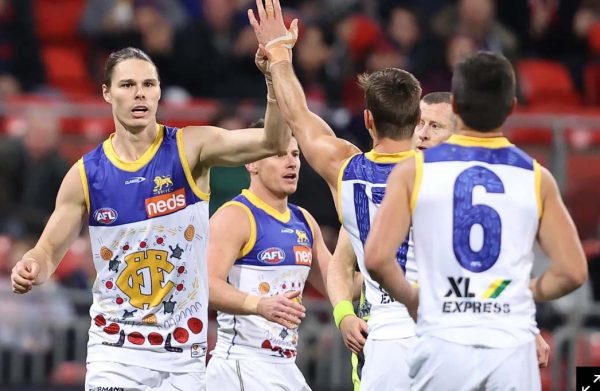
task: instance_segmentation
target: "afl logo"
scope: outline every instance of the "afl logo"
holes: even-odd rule
[[[110,208],[102,208],[95,211],[93,216],[94,220],[101,224],[103,224],[107,225],[117,220],[118,215],[116,211],[114,209]]]
[[[274,265],[281,263],[285,260],[285,253],[282,249],[275,247],[271,247],[261,251],[258,255],[258,260],[262,263]]]

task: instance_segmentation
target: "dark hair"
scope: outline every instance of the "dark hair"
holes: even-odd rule
[[[451,104],[451,100],[452,94],[449,92],[433,92],[426,94],[421,100],[425,103],[430,105],[435,104],[439,104],[443,103],[447,104]]]
[[[121,62],[130,59],[137,59],[149,62],[156,68],[158,76],[158,70],[155,64],[149,56],[145,52],[140,49],[132,47],[127,47],[111,53],[106,61],[105,65],[103,83],[104,84],[109,87],[111,86],[111,80],[114,68]]]
[[[420,114],[419,106],[421,90],[418,80],[409,72],[395,68],[388,68],[359,76],[359,83],[365,93],[366,108],[371,111],[378,136],[394,139],[408,139],[412,136]]]
[[[498,128],[504,123],[512,108],[515,95],[515,75],[511,64],[504,56],[488,52],[479,52],[467,57],[458,64],[454,72],[452,80],[452,91],[457,113],[467,127],[482,132],[491,131]]]

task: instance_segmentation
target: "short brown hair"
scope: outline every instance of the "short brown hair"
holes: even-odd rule
[[[433,92],[426,94],[421,100],[425,103],[429,105],[445,103],[443,104],[451,104],[451,100],[452,94],[449,92]]]
[[[103,83],[110,88],[111,84],[113,71],[116,65],[123,61],[130,59],[137,59],[149,62],[155,67],[158,75],[158,70],[155,63],[152,60],[145,52],[140,49],[132,47],[127,47],[111,53],[106,61],[105,65]]]
[[[371,111],[378,136],[397,140],[411,138],[420,115],[419,105],[420,101],[421,89],[419,81],[409,72],[396,68],[388,68],[359,76],[359,83],[365,93],[366,108]]]

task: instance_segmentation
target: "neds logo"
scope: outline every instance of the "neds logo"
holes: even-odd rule
[[[103,224],[107,225],[117,220],[118,216],[118,214],[114,209],[110,208],[102,208],[95,211],[93,216],[94,220],[101,224]]]
[[[146,211],[149,218],[165,215],[185,208],[186,206],[185,190],[182,188],[170,193],[164,194],[149,198],[145,200]]]
[[[261,251],[258,255],[258,260],[263,263],[273,265],[281,263],[285,260],[285,253],[282,249],[275,247],[271,247]]]

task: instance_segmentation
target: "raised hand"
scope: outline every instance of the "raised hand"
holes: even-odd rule
[[[348,349],[357,354],[361,353],[366,342],[366,337],[368,333],[368,327],[366,322],[362,319],[354,315],[343,317],[339,327],[345,344]]]
[[[40,271],[40,266],[33,258],[26,258],[17,262],[13,268],[11,274],[12,289],[14,293],[23,294],[29,292],[33,287]]]
[[[264,0],[264,5],[262,0],[256,0],[259,21],[255,16],[253,10],[249,9],[248,14],[249,21],[254,30],[256,36],[260,46],[264,47],[271,63],[277,62],[285,60],[290,60],[289,51],[294,45],[297,39],[298,34],[297,19],[293,20],[288,31],[283,21],[281,6],[279,0]]]
[[[289,329],[292,329],[297,327],[305,316],[305,307],[300,304],[294,299],[298,298],[301,293],[300,291],[293,291],[270,297],[261,297],[257,307],[257,313],[261,316],[270,321],[275,322]]]

